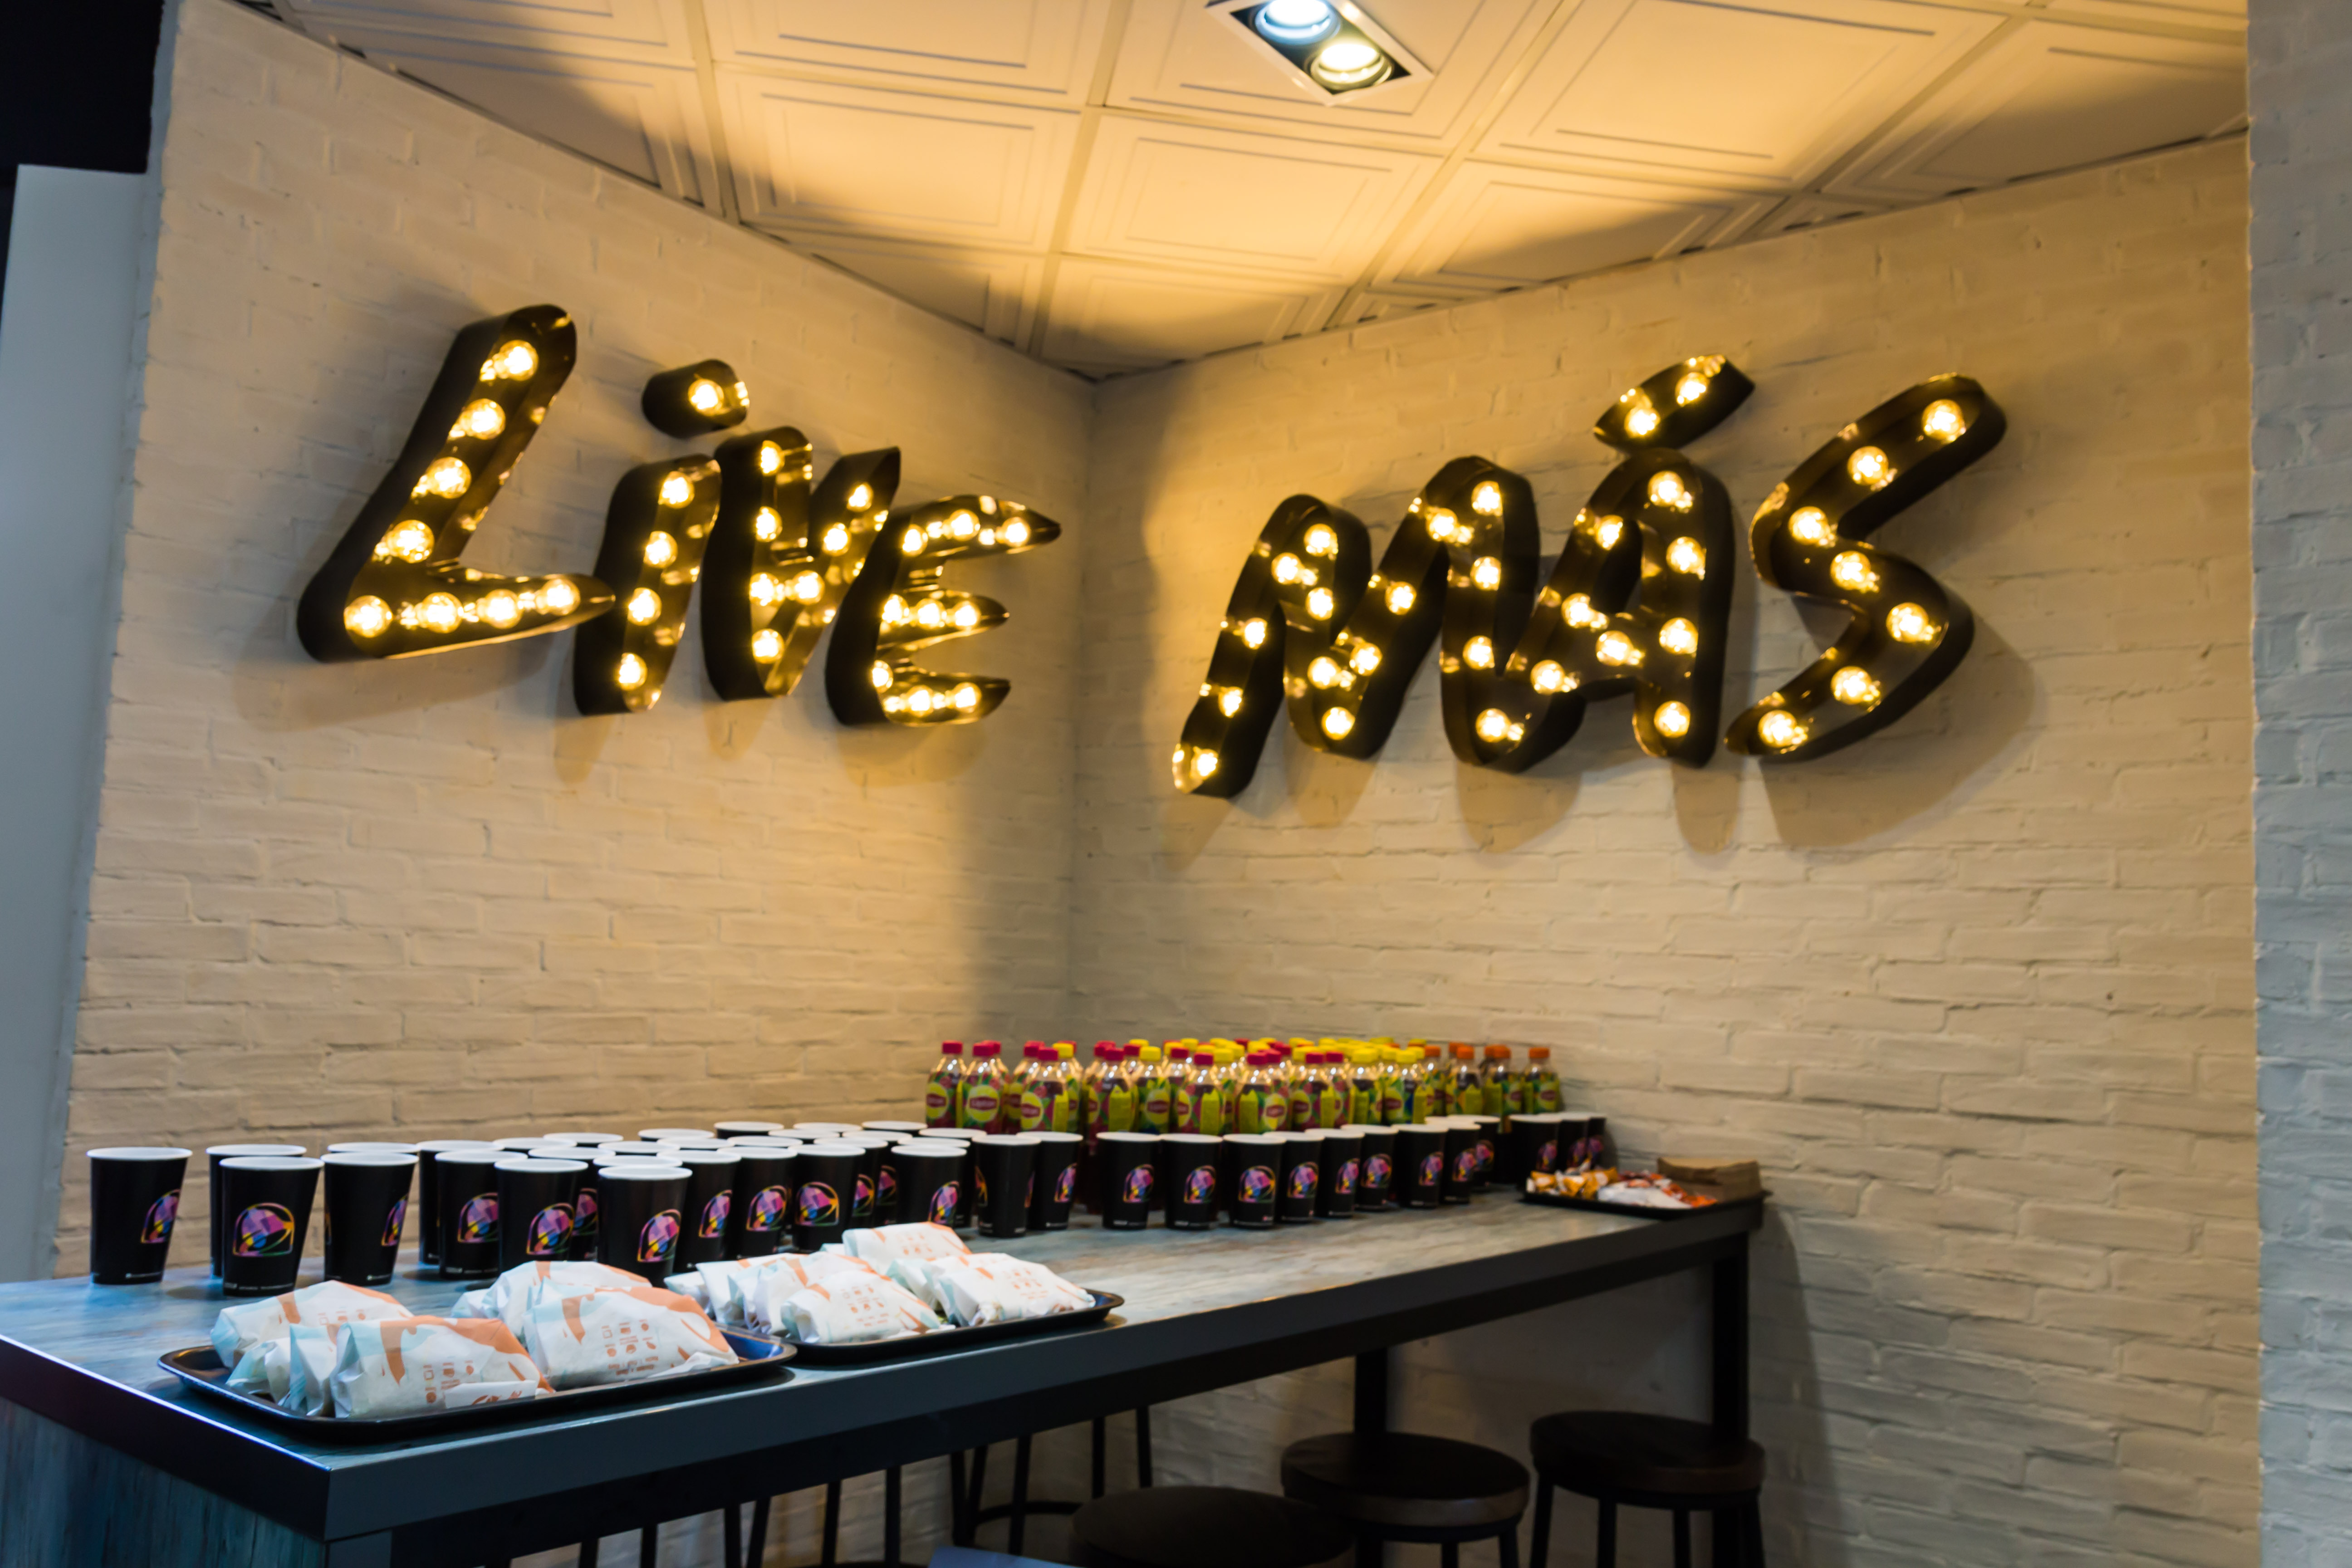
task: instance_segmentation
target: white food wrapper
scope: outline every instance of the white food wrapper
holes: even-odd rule
[[[273,1394],[281,1407],[310,1416],[323,1416],[332,1413],[330,1382],[344,1325],[327,1330],[308,1323],[294,1324],[285,1349],[283,1385],[274,1370],[272,1374]]]
[[[843,1241],[850,1254],[881,1269],[896,1258],[927,1262],[961,1258],[970,1256],[969,1247],[950,1226],[929,1223],[910,1223],[871,1228],[850,1229],[844,1234]]]
[[[960,1266],[939,1266],[932,1270],[932,1283],[948,1314],[958,1324],[969,1327],[1001,1321],[1035,1319],[1094,1306],[1093,1296],[1040,1265],[1001,1255],[976,1255]]]
[[[504,1271],[487,1288],[464,1293],[449,1315],[455,1319],[495,1318],[520,1342],[524,1339],[529,1314],[539,1300],[547,1296],[576,1295],[601,1289],[625,1289],[644,1284],[644,1279],[634,1273],[593,1262],[540,1262],[528,1263]]]
[[[755,1272],[735,1277],[734,1285],[743,1323],[750,1331],[772,1337],[783,1337],[788,1330],[782,1308],[792,1297],[823,1280],[870,1279],[881,1282],[881,1276],[867,1265],[845,1255],[823,1253],[805,1256],[781,1255],[764,1261],[772,1266]]]
[[[1680,1210],[1687,1208],[1688,1205],[1668,1193],[1654,1187],[1622,1184],[1612,1184],[1601,1188],[1596,1195],[1599,1201],[1626,1205]]]
[[[353,1322],[341,1330],[334,1367],[329,1380],[334,1415],[341,1418],[370,1419],[422,1414],[503,1401],[532,1398],[550,1390],[535,1364],[502,1323],[494,1320],[451,1321],[430,1316]]]
[[[286,1340],[293,1324],[302,1322],[331,1331],[341,1323],[411,1316],[412,1310],[382,1292],[333,1280],[291,1292],[224,1309],[217,1314],[210,1338],[222,1365],[236,1369],[257,1343]]]
[[[784,1335],[798,1342],[813,1344],[845,1344],[928,1332],[942,1326],[940,1318],[925,1304],[891,1281],[869,1272],[862,1276],[840,1275],[815,1282],[784,1299],[778,1311]]]
[[[558,1391],[734,1364],[740,1359],[706,1316],[686,1297],[641,1283],[631,1289],[605,1289],[560,1297],[543,1293],[531,1312],[524,1342],[530,1356]]]
[[[709,1316],[713,1310],[709,1289],[698,1267],[696,1272],[667,1276],[663,1281],[663,1288],[686,1298]]]
[[[698,1265],[690,1274],[673,1276],[667,1281],[670,1288],[698,1301],[716,1322],[739,1329],[746,1326],[746,1302],[756,1290],[758,1276],[791,1262],[803,1265],[812,1259],[793,1258],[789,1255],[772,1255],[754,1258],[719,1261]]]

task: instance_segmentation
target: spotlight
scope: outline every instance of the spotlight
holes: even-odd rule
[[[1360,11],[1328,0],[1265,0],[1261,5],[1237,6],[1229,13],[1262,43],[1282,57],[1302,80],[1334,97],[1361,90],[1409,76],[1419,67],[1408,63],[1395,46],[1387,42]]]
[[[1309,67],[1309,74],[1321,85],[1334,91],[1354,90],[1375,85],[1388,77],[1393,64],[1384,53],[1368,40],[1357,37],[1335,39],[1318,51]]]
[[[1322,42],[1339,27],[1339,16],[1328,0],[1270,0],[1257,11],[1253,26],[1267,39],[1281,44],[1311,45]]]

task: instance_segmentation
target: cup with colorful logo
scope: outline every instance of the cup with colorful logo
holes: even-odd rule
[[[1161,1135],[1157,1152],[1155,1175],[1167,1225],[1172,1229],[1202,1230],[1214,1227],[1222,1183],[1220,1166],[1223,1140],[1218,1136],[1183,1132]]]
[[[1349,1123],[1340,1131],[1359,1135],[1362,1139],[1354,1205],[1359,1212],[1378,1211],[1391,1206],[1395,1169],[1395,1128],[1368,1123]]]
[[[225,1251],[224,1232],[226,1211],[220,1166],[226,1159],[240,1157],[299,1157],[307,1154],[307,1146],[257,1143],[230,1143],[205,1148],[208,1169],[210,1253],[211,1269],[215,1278],[222,1273],[221,1262]]]
[[[1080,1134],[1063,1131],[1041,1131],[1026,1134],[1037,1142],[1034,1184],[1028,1222],[1029,1229],[1042,1231],[1068,1229],[1076,1192],[1078,1163],[1085,1141]]]
[[[1395,1130],[1395,1171],[1391,1191],[1391,1203],[1412,1208],[1436,1208],[1443,1203],[1445,1183],[1447,1127],[1418,1121],[1399,1126]]]
[[[323,1161],[325,1279],[358,1285],[375,1286],[391,1281],[405,1227],[410,1194],[417,1162],[417,1154],[331,1149]]]
[[[682,1271],[703,1263],[720,1261],[728,1257],[733,1228],[734,1194],[741,1157],[739,1152],[729,1150],[677,1150],[670,1156],[672,1163],[688,1168],[691,1177],[682,1215],[683,1226],[673,1260],[674,1271]]]
[[[985,1237],[1007,1238],[1026,1235],[1039,1144],[1034,1134],[991,1134],[975,1138],[971,1143],[977,1185],[975,1211],[979,1233]]]
[[[609,1267],[633,1272],[655,1283],[677,1271],[675,1262],[679,1239],[686,1227],[687,1194],[691,1176],[686,1166],[648,1160],[623,1159],[601,1163],[596,1172],[600,1213],[598,1261]]]
[[[793,1164],[796,1144],[739,1138],[730,1146],[739,1157],[730,1215],[730,1256],[738,1258],[767,1257],[783,1249],[789,1241]]]
[[[1313,1135],[1321,1146],[1321,1173],[1316,1198],[1317,1218],[1347,1218],[1355,1213],[1360,1184],[1363,1143],[1362,1136],[1341,1128],[1321,1129]]]
[[[493,1278],[500,1269],[500,1220],[497,1165],[502,1161],[524,1157],[488,1145],[439,1151],[431,1157],[438,1189],[434,1201],[439,1241],[438,1266],[440,1278],[467,1279]]]
[[[795,1250],[811,1253],[830,1243],[838,1241],[850,1225],[858,1184],[866,1170],[867,1151],[858,1144],[837,1141],[824,1141],[801,1146],[794,1155],[794,1190],[792,1215],[792,1237]]]
[[[1469,1116],[1448,1116],[1441,1121],[1444,1135],[1442,1203],[1451,1205],[1468,1204],[1478,1184],[1481,1168],[1479,1130],[1475,1121]]]
[[[1131,1132],[1101,1132],[1097,1140],[1102,1221],[1106,1229],[1144,1229],[1158,1202],[1156,1155],[1160,1134]]]
[[[963,1168],[970,1153],[961,1142],[916,1139],[896,1146],[887,1154],[898,1175],[900,1223],[928,1223],[953,1227],[962,1205]]]
[[[574,1256],[580,1190],[591,1169],[585,1160],[513,1154],[493,1166],[499,1214],[499,1251],[500,1270],[530,1263],[564,1261]]]
[[[89,1152],[92,1282],[111,1286],[160,1280],[165,1268],[190,1150],[167,1146],[105,1147]]]
[[[1279,1134],[1281,1163],[1278,1172],[1276,1213],[1278,1223],[1307,1223],[1316,1219],[1316,1203],[1321,1182],[1321,1142],[1313,1132],[1290,1131]]]
[[[294,1289],[323,1162],[316,1158],[278,1156],[238,1156],[222,1162],[223,1188],[227,1212],[224,1228],[223,1289],[231,1296],[278,1295]]]
[[[1223,1140],[1222,1180],[1226,1213],[1232,1225],[1247,1228],[1271,1227],[1276,1222],[1276,1194],[1280,1173],[1283,1134],[1227,1134]]]

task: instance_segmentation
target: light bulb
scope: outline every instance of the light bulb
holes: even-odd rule
[[[1623,534],[1623,523],[1621,518],[1612,515],[1601,518],[1594,524],[1593,531],[1597,542],[1603,551],[1614,550]]]
[[[976,710],[980,698],[979,688],[970,683],[962,683],[952,689],[951,700],[954,707],[961,710],[969,711]]]
[[[885,626],[894,626],[908,618],[908,605],[906,600],[894,593],[884,601],[880,613],[882,622]]]
[[[1416,596],[1412,585],[1402,583],[1391,584],[1386,592],[1385,602],[1391,614],[1399,616],[1406,614],[1412,608]]]
[[[1881,685],[1867,670],[1857,666],[1849,666],[1837,670],[1831,683],[1832,695],[1841,702],[1851,706],[1863,707],[1876,703],[1882,693]]]
[[[772,542],[779,537],[782,526],[780,514],[772,508],[761,507],[754,516],[752,531],[756,539],[764,542]]]
[[[1498,588],[1502,574],[1499,560],[1492,557],[1482,557],[1475,563],[1472,573],[1473,583],[1479,588],[1490,590]]]
[[[1302,45],[1318,42],[1339,27],[1339,18],[1328,0],[1270,0],[1259,9],[1254,25],[1262,35],[1276,42]]]
[[[1276,582],[1284,584],[1296,583],[1299,576],[1301,563],[1297,556],[1286,553],[1277,557],[1273,563],[1272,574]]]
[[[759,454],[759,469],[764,475],[772,475],[780,470],[782,458],[782,448],[775,442],[762,442]]]
[[[717,383],[698,377],[690,384],[686,396],[689,405],[698,412],[707,416],[718,412],[725,399],[725,392]],[[763,471],[773,471],[765,468],[763,461]]]
[[[1209,749],[1193,753],[1191,763],[1192,769],[1198,777],[1204,779],[1213,776],[1217,770],[1220,761],[1218,753]]]
[[[1570,626],[1580,628],[1605,626],[1607,616],[1593,608],[1588,596],[1582,594],[1570,595],[1563,606],[1563,617]]]
[[[816,573],[812,571],[803,571],[794,578],[793,586],[794,596],[804,604],[815,604],[822,598],[824,591],[823,578]]]
[[[1867,557],[1856,551],[1843,551],[1835,556],[1831,563],[1831,575],[1837,585],[1855,593],[1868,593],[1875,590],[1879,584],[1879,578]]]
[[[751,602],[764,607],[771,607],[779,603],[782,596],[782,585],[776,577],[767,572],[752,574],[747,585],[747,592]]]
[[[659,500],[662,505],[673,508],[683,508],[693,500],[695,487],[691,478],[681,472],[672,472],[662,479],[659,488]]]
[[[1661,423],[1660,416],[1643,396],[1628,410],[1624,421],[1628,434],[1638,438],[1644,438],[1654,434]]]
[[[412,563],[420,563],[431,556],[434,544],[434,533],[431,528],[421,521],[411,519],[397,523],[385,536],[377,552],[380,556],[396,559]]]
[[[1803,721],[1783,710],[1773,710],[1763,716],[1758,726],[1759,736],[1769,747],[1784,752],[1801,744],[1807,737],[1808,730]]]
[[[1444,509],[1433,509],[1427,515],[1426,521],[1427,531],[1433,539],[1444,541],[1453,537],[1457,519],[1451,511]]]
[[[1885,622],[1889,634],[1898,641],[1912,644],[1922,644],[1933,641],[1940,630],[1936,623],[1922,607],[1915,604],[1906,603],[1898,605],[1888,612]]]
[[[1359,675],[1369,676],[1377,670],[1381,661],[1381,654],[1378,647],[1369,644],[1363,644],[1356,647],[1349,656],[1349,665]]]
[[[763,629],[754,634],[751,645],[754,658],[761,661],[771,661],[780,657],[783,647],[783,640],[781,635],[773,629]]]
[[[550,612],[560,616],[571,614],[580,604],[580,594],[575,584],[566,578],[556,578],[550,580],[541,591],[539,596],[541,603]]]
[[[1474,488],[1471,499],[1472,510],[1481,515],[1499,516],[1503,510],[1503,500],[1499,486],[1492,480],[1482,481]]]
[[[1685,536],[1673,540],[1666,550],[1666,559],[1669,566],[1676,572],[1692,576],[1704,577],[1706,569],[1706,551],[1696,540]]]
[[[1475,730],[1480,738],[1490,742],[1499,742],[1507,734],[1510,725],[1509,718],[1499,710],[1490,708],[1481,712],[1475,722]]]
[[[1318,689],[1328,689],[1339,685],[1344,677],[1338,662],[1328,657],[1319,656],[1309,664],[1308,679]]]
[[[485,595],[478,605],[478,612],[481,618],[498,629],[509,629],[519,622],[521,612],[520,604],[515,595],[509,590],[499,589]]]
[[[934,600],[926,600],[917,606],[914,618],[919,626],[926,629],[939,629],[944,623],[945,617],[943,608]]]
[[[1337,553],[1339,544],[1337,532],[1327,524],[1317,523],[1307,531],[1304,545],[1308,553],[1327,558]]]
[[[1958,403],[1947,399],[1933,402],[1922,412],[1921,426],[1923,434],[1934,439],[1948,442],[1965,433],[1969,424]]]
[[[1603,633],[1596,641],[1595,655],[1604,663],[1616,667],[1622,667],[1639,664],[1643,657],[1640,650],[1625,634],[1613,629]]]
[[[472,484],[471,473],[466,463],[453,457],[441,457],[431,463],[413,487],[412,497],[432,495],[446,499],[454,499],[464,494]]]
[[[1490,639],[1483,636],[1468,638],[1463,648],[1463,659],[1471,667],[1483,669],[1491,668],[1494,662],[1494,647]]]
[[[1883,488],[1894,476],[1894,468],[1886,454],[1876,447],[1866,447],[1856,450],[1848,458],[1847,471],[1853,482],[1874,490]]]
[[[656,530],[648,533],[644,549],[644,559],[647,564],[657,568],[670,565],[677,557],[677,541],[673,535],[665,531]]]
[[[1654,504],[1679,510],[1688,510],[1693,503],[1694,496],[1678,474],[1667,469],[1654,475],[1648,485],[1648,498]]]
[[[1244,695],[1240,689],[1228,687],[1223,689],[1217,700],[1220,711],[1226,717],[1230,718],[1237,714],[1243,704]]]
[[[1836,531],[1821,508],[1806,507],[1797,511],[1790,520],[1790,531],[1792,536],[1806,544],[1820,547],[1828,545],[1837,538]]]
[[[647,668],[638,654],[627,653],[622,656],[617,664],[615,674],[616,682],[623,689],[635,690],[643,685],[647,676]]]
[[[949,519],[948,532],[957,540],[966,541],[974,537],[979,529],[978,519],[969,510],[958,510]]]
[[[901,541],[902,553],[906,555],[914,555],[921,552],[927,542],[927,535],[920,527],[909,526],[903,531]]]
[[[1254,649],[1260,647],[1265,644],[1267,635],[1267,624],[1264,619],[1255,618],[1244,623],[1239,629],[1239,634],[1245,646]]]
[[[1669,701],[1660,705],[1653,716],[1653,725],[1659,733],[1670,739],[1678,739],[1687,733],[1691,721],[1690,710],[1680,701]]]
[[[1685,374],[1678,380],[1675,388],[1675,397],[1678,405],[1687,405],[1706,396],[1709,388],[1709,379],[1694,372]]]
[[[1552,660],[1545,660],[1537,664],[1530,672],[1530,682],[1534,689],[1540,693],[1550,694],[1573,688],[1573,682],[1561,664]]]
[[[505,422],[505,414],[497,403],[487,398],[473,400],[464,406],[450,433],[453,438],[488,439],[501,434]]]
[[[1371,85],[1388,73],[1391,63],[1377,47],[1366,40],[1342,37],[1324,46],[1309,67],[1310,75],[1328,88],[1353,88]]]
[[[1346,709],[1335,707],[1328,710],[1321,716],[1320,724],[1326,734],[1334,740],[1343,738],[1351,731],[1355,721],[1353,714]]]
[[[998,503],[992,496],[982,495],[979,499],[980,509],[984,514],[994,515],[998,510]]]
[[[393,623],[393,614],[385,601],[373,595],[366,595],[352,601],[346,607],[343,618],[348,630],[356,637],[371,638],[382,635]]]
[[[843,524],[835,523],[826,529],[821,539],[822,547],[827,553],[840,553],[847,549],[850,542],[849,531]]]
[[[1658,640],[1661,647],[1670,652],[1685,657],[1695,654],[1699,644],[1696,626],[1687,619],[1677,617],[1666,622],[1659,630]]]
[[[871,667],[868,677],[877,690],[887,690],[893,682],[893,674],[890,667],[886,661],[877,660]]]
[[[924,688],[919,688],[907,694],[907,706],[909,710],[919,715],[928,713],[935,704],[934,693]]]
[[[1311,616],[1318,619],[1328,619],[1335,611],[1335,599],[1329,589],[1318,586],[1311,590],[1307,596],[1307,606]]]
[[[522,379],[530,376],[536,370],[538,363],[536,353],[529,344],[520,342],[510,342],[500,346],[485,365],[482,379],[492,379],[494,375],[509,379]]]
[[[650,588],[641,586],[632,594],[625,605],[626,617],[635,625],[648,625],[659,618],[662,611],[661,597]]]
[[[444,593],[436,593],[427,596],[418,607],[419,621],[430,631],[442,634],[453,632],[463,621],[463,608],[453,595]]]
[[[864,510],[871,505],[874,494],[868,485],[861,483],[853,488],[846,499],[846,504],[853,510]]]
[[[1025,522],[1016,519],[1005,523],[1001,531],[1003,540],[1007,546],[1016,548],[1025,545],[1031,537],[1031,530]]]
[[[971,602],[967,601],[957,605],[951,617],[954,625],[959,628],[969,629],[976,626],[981,617],[977,605]]]

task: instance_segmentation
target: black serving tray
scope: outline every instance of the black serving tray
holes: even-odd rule
[[[1603,1202],[1594,1199],[1528,1191],[1521,1194],[1523,1203],[1659,1220],[1683,1219],[1706,1214],[1759,1206],[1771,1195],[1768,1190],[1747,1197],[1722,1200],[1701,1207],[1675,1209]]]
[[[779,1375],[800,1347],[722,1327],[720,1331],[743,1361],[732,1365],[425,1414],[371,1419],[351,1419],[300,1415],[282,1409],[272,1401],[226,1387],[227,1373],[212,1345],[190,1347],[158,1356],[158,1365],[198,1392],[320,1443],[372,1444],[446,1434],[542,1415],[570,1415],[575,1412],[647,1398],[671,1398],[728,1390]]]
[[[1103,1321],[1112,1310],[1125,1304],[1121,1296],[1089,1289],[1095,1306],[1042,1318],[1006,1321],[969,1328],[944,1328],[925,1333],[840,1345],[795,1344],[801,1364],[811,1368],[860,1366],[930,1354],[950,1352]]]

